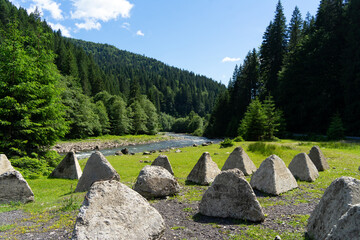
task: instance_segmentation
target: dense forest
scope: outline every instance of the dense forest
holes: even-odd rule
[[[211,112],[217,96],[221,91],[225,90],[225,86],[213,81],[206,77],[173,67],[171,67],[159,61],[126,51],[120,50],[113,46],[105,44],[99,44],[72,39],[71,42],[85,50],[86,53],[90,53],[94,58],[96,62],[111,81],[111,88],[106,87],[106,90],[113,94],[120,95],[125,98],[129,98],[130,92],[130,87],[134,81],[139,82],[141,93],[146,95],[154,104],[159,111],[175,116],[182,117],[187,115],[192,111],[196,112],[202,117]]]
[[[330,127],[345,130],[346,135],[355,136],[360,136],[360,13],[360,0],[321,0],[316,16],[312,16],[308,13],[304,20],[297,6],[294,10],[288,25],[286,21],[281,1],[277,4],[274,18],[267,27],[263,35],[263,40],[258,50],[254,49],[249,52],[240,66],[236,66],[227,90],[219,97],[205,132],[206,136],[235,136],[240,135],[247,139],[251,138],[246,129],[247,124],[251,124],[254,132],[260,132],[254,140],[269,139],[278,132],[284,134],[284,126],[288,132],[306,134],[310,133],[321,134],[326,134]],[[266,131],[266,127],[269,123],[276,127],[269,135]],[[264,106],[269,105],[269,98],[273,111],[267,112]]]
[[[155,134],[159,131],[179,131],[202,135],[205,121],[212,109],[218,94],[226,89],[223,85],[203,76],[197,75],[191,72],[172,67],[153,59],[119,50],[112,46],[101,44],[96,44],[63,37],[60,31],[53,31],[46,22],[41,19],[39,11],[29,14],[25,9],[16,7],[7,0],[0,0],[0,151],[10,156],[25,156],[36,157],[60,139],[79,138],[109,134],[119,135],[128,134]]]

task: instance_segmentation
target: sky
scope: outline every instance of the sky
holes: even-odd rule
[[[206,76],[227,85],[236,64],[241,64],[247,53],[254,48],[259,49],[265,29],[274,18],[276,5],[279,0],[257,0],[253,1],[237,0],[102,0],[9,0],[17,6],[24,8],[30,13],[37,7],[42,16],[54,30],[60,29],[63,36],[99,43],[105,43],[113,45],[120,49],[154,58],[167,64],[173,66]],[[304,19],[308,11],[312,15],[316,15],[320,0],[281,0],[288,24],[294,9],[297,5]]]

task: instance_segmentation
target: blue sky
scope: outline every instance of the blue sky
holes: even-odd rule
[[[273,18],[276,5],[278,0],[259,0],[253,1],[235,0],[108,0],[11,0],[16,6],[20,6],[31,12],[37,6],[45,20],[55,29],[61,29],[64,36],[100,43],[105,43],[113,45],[121,49],[140,54],[157,59],[169,65],[188,70],[198,74],[204,75],[226,84],[231,76],[236,63],[241,64],[248,51],[260,46],[265,29]],[[307,12],[315,16],[320,0],[282,0],[286,18],[289,23],[293,9],[298,6],[304,19]]]

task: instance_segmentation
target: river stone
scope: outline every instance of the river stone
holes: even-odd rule
[[[94,183],[87,194],[77,217],[73,232],[72,239],[76,240],[103,239],[122,239],[126,240],[133,239],[159,239],[165,231],[165,224],[163,218],[156,209],[151,206],[148,201],[139,194],[125,185],[117,181],[108,180]]]
[[[165,155],[159,155],[154,161],[152,164],[152,166],[160,166],[164,168],[169,171],[173,176],[174,174],[174,173],[171,165],[167,156]]]
[[[275,155],[271,155],[271,156],[264,160],[261,164],[259,168],[253,175],[250,182],[251,186],[254,188],[269,194],[278,195],[285,192],[298,187],[296,180],[290,171],[286,166],[282,159]]]
[[[164,197],[176,194],[180,191],[180,186],[174,176],[170,174],[171,173],[164,168],[159,166],[152,166],[146,165],[140,172],[136,182],[133,188],[136,191],[144,197],[149,199],[159,197]]]
[[[339,220],[328,235],[325,240],[342,240],[346,235],[346,239],[359,240],[360,240],[360,204],[358,204],[351,207]]]
[[[303,181],[313,182],[314,181],[318,178],[319,174],[317,169],[309,157],[306,153],[298,153],[293,159],[290,163],[288,167],[291,172],[295,178],[297,178]]]
[[[256,170],[257,168],[243,149],[242,147],[236,147],[227,159],[222,169],[222,171],[230,169],[237,168],[241,170],[246,176],[253,174]]]
[[[122,151],[121,152],[125,155],[129,154],[129,149],[128,148],[124,148],[120,150]]]
[[[221,172],[216,163],[212,161],[210,154],[208,152],[204,152],[190,173],[187,177],[187,181],[188,181],[202,185],[208,185],[212,182],[213,182],[216,176]]]
[[[23,177],[19,171],[13,170],[14,171],[9,171],[4,173],[0,175],[0,204],[21,201],[19,202],[25,203],[29,202],[34,201],[34,195],[30,187],[27,182]]]
[[[209,216],[227,218],[227,217],[257,222],[264,221],[265,217],[261,207],[250,185],[246,180],[243,173],[238,168],[223,171],[217,176],[212,184],[208,189],[203,196],[199,206],[199,212],[204,215]]]
[[[91,155],[86,164],[82,175],[79,181],[75,190],[75,192],[81,192],[88,191],[93,183],[97,181],[104,180],[108,180],[112,179],[115,180],[120,181],[120,176],[103,155],[101,152],[96,151],[96,152]]]
[[[82,176],[82,171],[79,164],[75,154],[74,152],[68,152],[66,156],[65,157],[53,171],[49,176],[49,178],[55,178],[74,179],[78,179]]]
[[[340,177],[333,181],[330,185],[325,191],[319,203],[315,208],[308,219],[307,232],[310,237],[316,239],[325,239],[326,237],[337,224],[340,218],[355,205],[360,203],[360,181],[354,178],[350,177]]]
[[[313,146],[315,147],[312,147],[309,153],[309,156],[312,161],[316,167],[318,171],[324,171],[330,168],[325,157],[322,152],[318,146]]]
[[[0,175],[7,172],[11,171],[15,171],[16,170],[12,167],[11,162],[10,162],[5,154],[0,154]]]

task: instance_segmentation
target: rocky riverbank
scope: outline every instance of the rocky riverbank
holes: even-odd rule
[[[142,144],[146,144],[164,141],[169,139],[172,137],[167,137],[163,137],[158,139],[146,140],[139,140],[135,141],[127,140],[111,140],[107,141],[99,140],[84,141],[78,142],[69,142],[59,143],[54,146],[51,150],[53,150],[59,153],[59,154],[66,153],[72,151],[78,152],[85,151],[89,151],[97,149],[99,150],[103,149],[107,149],[118,148],[124,146],[132,146]]]

